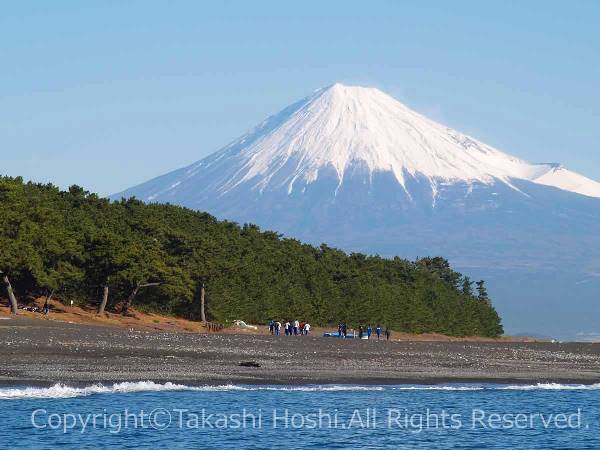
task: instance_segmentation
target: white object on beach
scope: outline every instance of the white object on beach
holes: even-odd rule
[[[258,329],[257,326],[246,324],[244,321],[240,320],[234,320],[233,322],[235,326],[242,328],[257,330]]]

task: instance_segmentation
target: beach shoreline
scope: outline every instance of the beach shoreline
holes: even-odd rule
[[[18,317],[0,321],[0,386],[51,386],[58,383],[74,386],[144,381],[169,382],[191,386],[206,385],[262,385],[351,384],[357,385],[489,383],[498,384],[535,384],[539,383],[592,384],[600,382],[600,344],[583,343],[438,341],[370,341],[309,336],[279,337],[261,334],[204,333],[149,331]],[[241,362],[257,362],[261,367],[242,367]]]

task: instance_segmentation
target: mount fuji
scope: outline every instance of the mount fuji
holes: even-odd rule
[[[335,84],[322,89],[282,110],[222,149],[197,162],[112,196],[117,198],[134,196],[146,202],[167,202],[207,211],[222,219],[253,223],[314,244],[324,242],[347,250],[409,257],[443,255],[462,271],[475,277],[485,277],[509,332],[528,331],[567,337],[598,331],[592,318],[600,312],[597,302],[600,291],[600,183],[553,163],[529,163],[420,115],[378,89]]]

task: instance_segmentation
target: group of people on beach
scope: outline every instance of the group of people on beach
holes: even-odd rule
[[[269,330],[271,335],[280,336],[282,327],[283,327],[286,336],[309,335],[311,325],[305,321],[291,320],[285,320],[283,326],[281,322],[271,319],[268,324]]]
[[[311,329],[311,325],[305,321],[293,320],[288,319],[281,321],[271,319],[267,322],[270,334],[276,336],[280,336],[283,328],[284,336],[305,336],[309,335]],[[358,328],[358,336],[356,336],[356,330],[350,330],[350,336],[348,333],[348,328],[346,322],[340,322],[338,326],[338,337],[343,338],[348,338],[371,339],[373,332],[379,341],[383,338],[389,340],[391,336],[391,331],[386,325],[385,329],[378,323],[374,329],[370,324],[366,326],[360,325]]]
[[[373,329],[370,324],[365,327],[363,325],[359,325],[358,330],[358,338],[361,339],[365,338],[370,339],[373,333]],[[382,328],[381,324],[378,323],[374,330],[378,341],[383,336],[385,336],[386,340],[389,340],[391,336],[391,330],[386,326],[384,331]],[[345,322],[340,322],[338,326],[338,336],[341,338],[347,338],[348,336],[347,326]],[[351,337],[355,337],[354,334],[354,329]]]

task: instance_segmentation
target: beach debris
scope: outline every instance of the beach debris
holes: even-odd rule
[[[254,361],[244,361],[246,362],[241,362],[240,361],[239,366],[246,367],[253,367],[257,368],[261,366],[260,365],[258,362]]]

